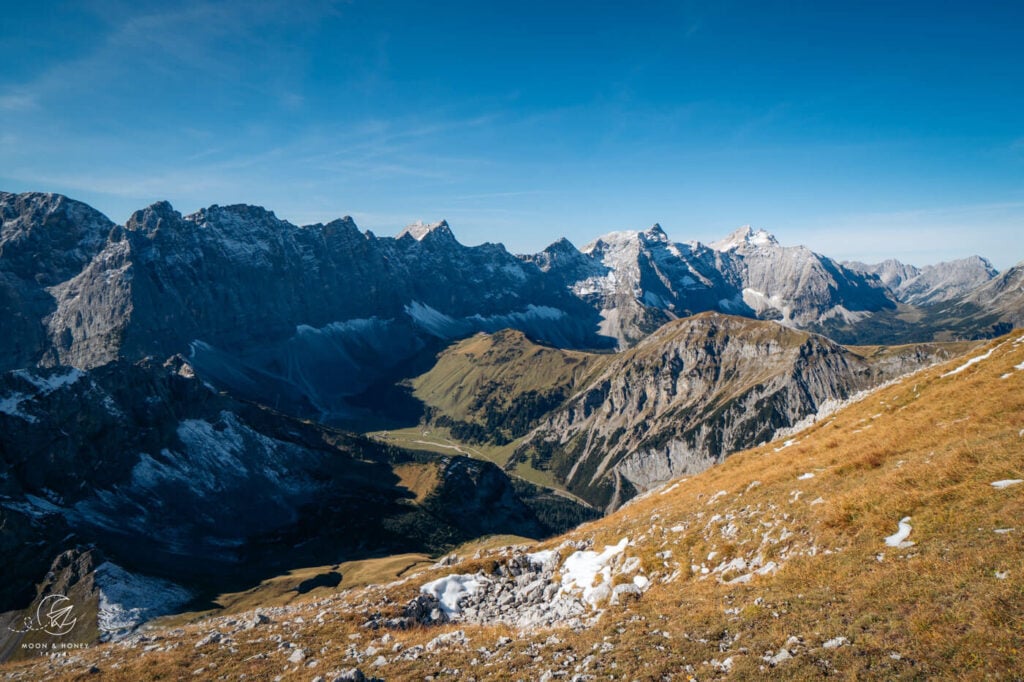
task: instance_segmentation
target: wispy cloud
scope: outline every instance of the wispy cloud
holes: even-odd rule
[[[90,4],[96,16],[116,18],[86,52],[51,64],[29,81],[13,85],[14,91],[0,96],[0,109],[24,109],[70,93],[86,90],[101,91],[103,87],[122,81],[138,82],[141,73],[149,73],[151,77],[177,79],[192,77],[196,74],[237,87],[255,89],[273,98],[284,108],[297,108],[305,101],[300,93],[279,88],[273,81],[273,69],[255,69],[247,56],[255,52],[267,55],[266,64],[277,66],[285,60],[280,46],[267,41],[265,34],[268,29],[315,23],[324,17],[336,14],[343,3],[324,0],[296,4],[278,0],[254,3],[240,0],[190,2],[151,6],[130,2],[101,0]],[[265,82],[254,76],[269,70],[271,74]],[[249,46],[249,50],[238,50],[240,45]]]
[[[12,92],[6,94],[0,95],[0,110],[9,111],[24,111],[36,108],[37,104],[36,98],[33,94]]]

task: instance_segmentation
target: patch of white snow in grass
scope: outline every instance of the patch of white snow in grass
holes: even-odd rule
[[[1024,480],[1020,479],[1006,479],[1002,480],[996,481],[989,484],[994,488],[999,489],[1003,489],[1012,486],[1024,483]]]
[[[658,494],[660,495],[664,495],[669,493],[678,488],[679,484],[678,482],[673,484],[669,487],[663,490]]]
[[[1012,528],[1004,528],[994,529],[993,533],[1000,534],[1008,534],[1010,533],[1015,529],[1011,527]]]
[[[599,589],[602,585],[609,589],[612,581],[611,564],[615,557],[623,552],[628,544],[628,538],[623,538],[618,544],[606,547],[601,553],[589,550],[582,550],[575,552],[566,559],[561,568],[562,582],[560,593],[566,593],[581,590],[583,600],[596,606],[600,595]],[[594,584],[597,575],[602,575],[603,581],[598,585]]]
[[[952,370],[941,375],[940,378],[943,378],[959,374],[973,365],[988,359],[999,346],[996,346],[985,353],[979,356],[969,359],[963,364]]]
[[[443,611],[450,616],[459,614],[461,610],[459,603],[462,599],[476,593],[481,584],[474,575],[451,575],[424,584],[420,589],[421,593],[433,596],[439,600]]]
[[[711,497],[706,504],[707,507],[712,504],[722,497],[729,493],[725,490],[720,490]]]
[[[797,477],[797,480],[807,480],[811,479],[815,477],[814,473],[809,472],[801,475]]]
[[[885,538],[886,545],[899,548],[906,548],[914,545],[914,542],[905,542],[912,530],[910,523],[911,517],[905,517],[899,521],[898,527],[898,531],[894,534]]]

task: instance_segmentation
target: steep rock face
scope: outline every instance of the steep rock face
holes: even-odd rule
[[[549,468],[571,491],[592,502],[614,508],[638,490],[646,490],[673,477],[701,471],[736,450],[770,440],[776,432],[814,413],[824,402],[838,400],[953,352],[922,345],[875,356],[853,352],[826,339],[770,323],[708,313],[671,323],[610,362],[560,408],[541,421],[515,455],[519,462],[529,461],[534,468]]]
[[[534,263],[601,314],[600,330],[603,334],[616,339],[620,348],[629,347],[670,319],[716,308],[723,299],[732,296],[732,290],[721,274],[721,263],[713,251],[700,244],[673,244],[658,224],[643,232],[625,231],[606,234],[578,251],[566,240],[560,240],[538,255],[520,257]]]
[[[816,254],[805,247],[782,247],[771,234],[763,230],[755,232],[748,226],[738,230],[725,239],[712,245],[716,250],[733,255],[734,275],[742,285],[741,298],[762,319],[774,319],[799,328],[836,317],[846,320],[895,306],[883,289],[875,281],[863,277],[829,258]]]
[[[900,302],[918,305],[942,303],[966,294],[992,280],[998,273],[987,260],[979,256],[965,258],[919,268],[890,259],[875,265],[852,263],[845,264],[852,270],[868,274],[876,274]]]
[[[54,194],[31,193],[17,195],[0,191],[0,315],[4,322],[4,332],[0,337],[0,370],[33,365],[40,360],[47,347],[46,331],[42,321],[55,310],[54,298],[47,289],[58,286],[78,274],[102,248],[114,224],[101,214],[82,203]]]

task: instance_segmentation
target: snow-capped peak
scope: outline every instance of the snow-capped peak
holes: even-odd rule
[[[400,239],[408,235],[417,241],[421,241],[430,234],[436,233],[439,235],[445,235],[450,237],[454,237],[446,220],[442,220],[439,222],[427,224],[421,221],[417,221],[405,227],[396,237]]]
[[[659,223],[656,223],[643,233],[643,236],[649,241],[669,242],[669,240],[667,235]]]
[[[640,233],[634,230],[621,230],[607,233],[580,249],[583,253],[590,254],[596,249],[606,250],[608,247],[621,246],[631,243],[636,242]]]
[[[644,242],[662,242],[667,243],[669,239],[660,224],[656,223],[645,231],[627,230],[615,231],[607,233],[580,249],[581,253],[590,254],[596,249],[606,250],[623,248]]]
[[[709,244],[710,247],[718,251],[725,252],[736,249],[744,245],[759,246],[766,246],[779,244],[776,239],[770,232],[760,229],[755,232],[750,225],[745,225],[736,230],[724,239]]]

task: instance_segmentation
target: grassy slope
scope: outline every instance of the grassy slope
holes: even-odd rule
[[[437,413],[458,421],[485,426],[487,410],[505,413],[513,409],[523,394],[529,392],[543,395],[560,390],[571,391],[606,363],[612,356],[554,349],[534,344],[518,331],[506,330],[492,334],[478,334],[455,344],[439,357],[437,364],[428,372],[412,380],[414,395]],[[376,432],[367,435],[403,448],[445,454],[462,454],[490,461],[503,468],[522,440],[516,437],[506,444],[468,443],[452,437],[449,428],[432,425]],[[516,475],[534,484],[558,490],[562,488],[549,471],[541,471],[524,464],[516,469]]]
[[[428,405],[457,420],[483,423],[482,404],[490,400],[499,409],[508,409],[526,391],[545,392],[564,387],[571,390],[613,356],[570,351],[540,346],[529,341],[520,331],[506,330],[491,335],[479,334],[456,344],[440,356],[437,364],[427,373],[413,380],[414,395]]]
[[[610,608],[595,627],[583,631],[557,630],[558,641],[536,653],[551,631],[511,633],[504,627],[461,626],[473,645],[410,661],[392,661],[373,673],[388,679],[420,679],[448,667],[494,680],[533,679],[572,655],[569,670],[594,653],[589,669],[601,679],[705,679],[722,675],[710,662],[730,658],[734,678],[812,679],[828,672],[845,679],[1021,679],[1024,666],[1024,485],[998,490],[989,484],[1000,479],[1024,478],[1024,369],[1024,343],[1019,332],[990,344],[991,356],[954,375],[941,376],[965,361],[954,360],[879,391],[795,437],[788,447],[772,444],[735,455],[716,468],[639,499],[614,514],[569,533],[572,539],[592,539],[598,548],[629,536],[628,555],[640,557],[654,585],[637,604]],[[177,676],[216,661],[219,674],[309,679],[314,673],[282,660],[244,659],[268,648],[266,643],[238,641],[236,654],[211,648],[207,655],[191,646],[210,626],[186,628],[184,647],[146,654],[103,646],[64,672],[74,677],[95,660],[114,680]],[[287,633],[293,642],[317,650],[320,671],[344,669],[354,664],[344,656],[350,633],[363,646],[377,635],[358,628],[368,609],[394,610],[432,576],[488,568],[486,560],[469,560],[454,568],[431,570],[400,585],[349,594],[329,605],[329,621]],[[702,576],[699,567],[757,556],[780,563],[779,571],[741,584],[725,584],[734,574]],[[485,662],[474,649],[506,633],[515,635],[502,658]],[[901,549],[884,545],[904,516],[911,516],[913,547]],[[456,626],[390,633],[393,639],[408,648]],[[796,657],[771,668],[761,657],[778,651],[791,636]],[[849,644],[828,650],[821,645],[835,637],[847,637]],[[326,604],[322,601],[301,611],[308,621]],[[556,547],[565,537],[544,544]]]

